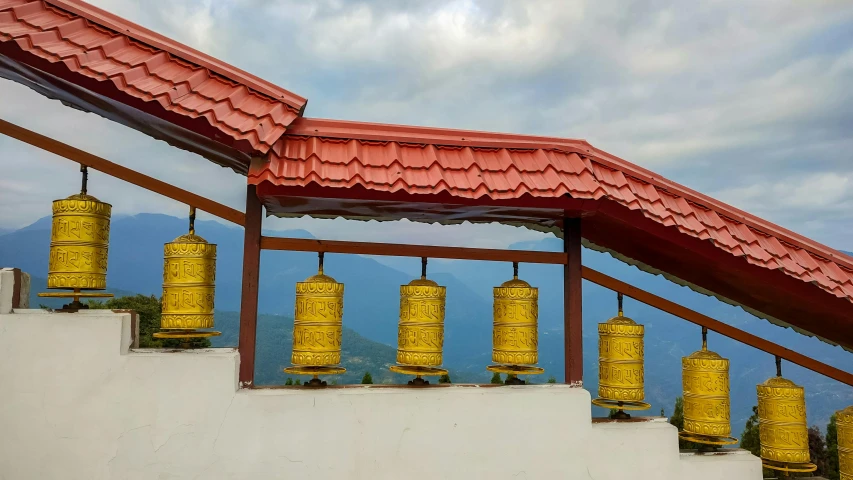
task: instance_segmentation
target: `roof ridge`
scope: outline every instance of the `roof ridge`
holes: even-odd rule
[[[526,141],[538,138],[488,133],[483,133],[490,138],[471,138],[458,136],[459,140],[453,141],[452,136],[444,136],[440,134],[450,132],[457,134],[462,132],[422,127],[415,127],[305,118],[294,120],[284,138],[312,138],[322,141],[329,139],[338,142],[349,140],[364,141],[389,141],[399,146],[404,144],[440,146],[450,142],[455,146],[476,151],[478,146],[490,149],[496,147],[512,151],[518,146],[525,150],[559,151],[568,154],[574,153],[591,162],[621,173],[625,178],[651,186],[659,197],[664,194],[683,199],[694,206],[714,213],[722,220],[746,225],[749,231],[777,238],[805,251],[808,255],[837,265],[853,273],[853,259],[824,245],[795,233],[679,184],[644,168],[609,154],[584,141],[573,144],[571,140],[563,140],[559,143],[547,142],[538,143]],[[667,215],[659,217],[662,222],[675,215],[662,200],[658,199],[650,203],[660,203]],[[597,182],[601,182],[592,168],[591,173]],[[460,170],[444,166],[445,170]],[[542,140],[557,140],[561,139],[542,138]],[[641,204],[649,200],[640,199]],[[432,141],[427,133],[433,134]],[[521,139],[525,142],[512,141]],[[699,223],[704,224],[697,216]]]
[[[727,217],[751,227],[759,232],[784,239],[790,243],[828,261],[832,261],[853,271],[853,258],[827,246],[755,216],[668,179],[637,165],[606,153],[584,141],[584,145],[589,145],[594,153],[584,152],[571,145],[547,145],[519,147],[519,150],[529,149],[552,150],[583,155],[613,170],[621,171],[625,175],[658,188],[674,196],[681,197],[695,204],[719,213],[725,212]],[[373,138],[366,138],[337,136],[330,132],[320,132],[312,133],[306,130],[316,119],[304,118],[304,122],[297,120],[291,124],[286,135],[318,138],[322,140],[327,138],[341,141],[346,138],[362,141],[383,141]],[[431,143],[426,138],[418,140],[384,140],[399,143],[442,146],[439,142]],[[342,123],[365,126],[395,126],[391,125],[353,122],[339,122]],[[501,148],[515,151],[516,147],[506,146],[482,145],[486,149]],[[477,149],[477,144],[453,145],[453,146]],[[417,129],[428,129],[431,127],[411,127]]]

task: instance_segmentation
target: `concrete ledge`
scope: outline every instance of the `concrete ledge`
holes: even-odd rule
[[[762,477],[762,468],[760,459],[748,451],[741,449],[730,448],[709,454],[698,454],[694,452],[680,452],[680,462],[682,469],[682,478],[722,479],[741,478],[753,478],[757,479]]]
[[[314,390],[299,388],[237,390],[239,355],[233,348],[183,351],[131,349],[132,319],[131,313],[96,310],[57,314],[41,310],[16,310],[10,314],[0,314],[0,387],[6,393],[0,415],[0,478],[53,479],[239,479],[256,478],[313,479],[518,479],[573,478],[654,480],[761,479],[759,459],[741,454],[714,457],[678,454],[676,430],[663,420],[592,424],[590,396],[586,390],[558,384],[496,387],[455,385],[427,388],[360,386]]]

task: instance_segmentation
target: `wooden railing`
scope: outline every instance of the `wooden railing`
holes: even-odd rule
[[[258,276],[261,249],[373,255],[404,256],[564,265],[565,300],[566,376],[567,383],[580,382],[582,371],[580,282],[582,278],[733,339],[853,387],[853,374],[831,366],[677,304],[580,264],[580,220],[571,218],[565,219],[564,252],[548,252],[450,247],[263,237],[261,233],[263,209],[253,187],[248,185],[245,213],[171,185],[0,119],[0,132],[44,150],[207,212],[223,219],[245,227],[243,286],[241,305],[241,319],[238,348],[241,356],[240,380],[243,385],[249,387],[253,385],[257,310]]]

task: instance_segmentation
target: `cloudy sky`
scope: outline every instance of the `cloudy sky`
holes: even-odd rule
[[[602,149],[835,248],[853,249],[853,1],[719,1],[707,2],[645,1],[415,1],[89,0],[99,6],[237,66],[309,99],[306,116],[584,138]],[[237,208],[243,208],[244,178],[99,117],[72,110],[8,81],[0,79],[0,117]],[[76,166],[5,137],[0,142],[0,229],[20,228],[50,213],[50,200],[72,194],[79,186]],[[508,227],[470,226],[430,228],[417,224],[341,225],[334,221],[277,220],[264,224],[276,228],[307,228],[320,237],[502,247],[513,241],[536,238],[538,234]],[[184,215],[183,206],[94,172],[89,191],[114,205],[116,214],[155,212]]]

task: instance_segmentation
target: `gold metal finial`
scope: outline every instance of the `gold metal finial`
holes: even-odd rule
[[[407,284],[400,287],[400,310],[398,332],[398,346],[395,365],[388,367],[392,372],[416,376],[413,380],[408,381],[409,386],[425,386],[430,384],[422,376],[439,376],[449,373],[442,368],[446,293],[446,287],[438,285],[435,281],[426,278],[427,257],[421,257],[422,270],[420,279],[413,280]]]
[[[324,252],[318,252],[318,275],[324,275]]]
[[[189,223],[189,232],[164,245],[164,256],[162,308],[160,331],[153,334],[154,338],[167,339],[182,339],[182,348],[190,348],[190,339],[217,336],[221,333],[208,330],[214,327],[215,278],[217,245],[209,243],[203,238],[196,235],[194,226],[196,210],[194,206],[190,206]]]
[[[507,374],[506,385],[522,385],[526,383],[517,377],[519,375],[540,374],[544,372],[543,368],[535,366],[538,362],[538,289],[518,278],[518,262],[513,262],[514,277],[494,289],[493,324],[493,345],[492,360],[495,364],[487,367],[488,371]]]
[[[738,440],[730,436],[731,432],[730,413],[729,360],[707,349],[707,327],[702,327],[702,349],[682,359],[683,411],[684,418],[683,429],[679,434],[682,439],[701,444],[700,452],[714,451],[718,446],[735,444]]]
[[[593,405],[619,410],[613,418],[619,420],[631,418],[624,410],[644,410],[651,407],[644,400],[644,326],[623,315],[623,293],[617,293],[618,315],[598,325],[599,341],[599,379],[598,398],[592,400]]]
[[[813,472],[817,467],[811,461],[810,457],[804,388],[778,375],[757,386],[760,447],[760,456],[765,467],[784,472]],[[777,356],[777,373],[781,373],[780,360]]]

